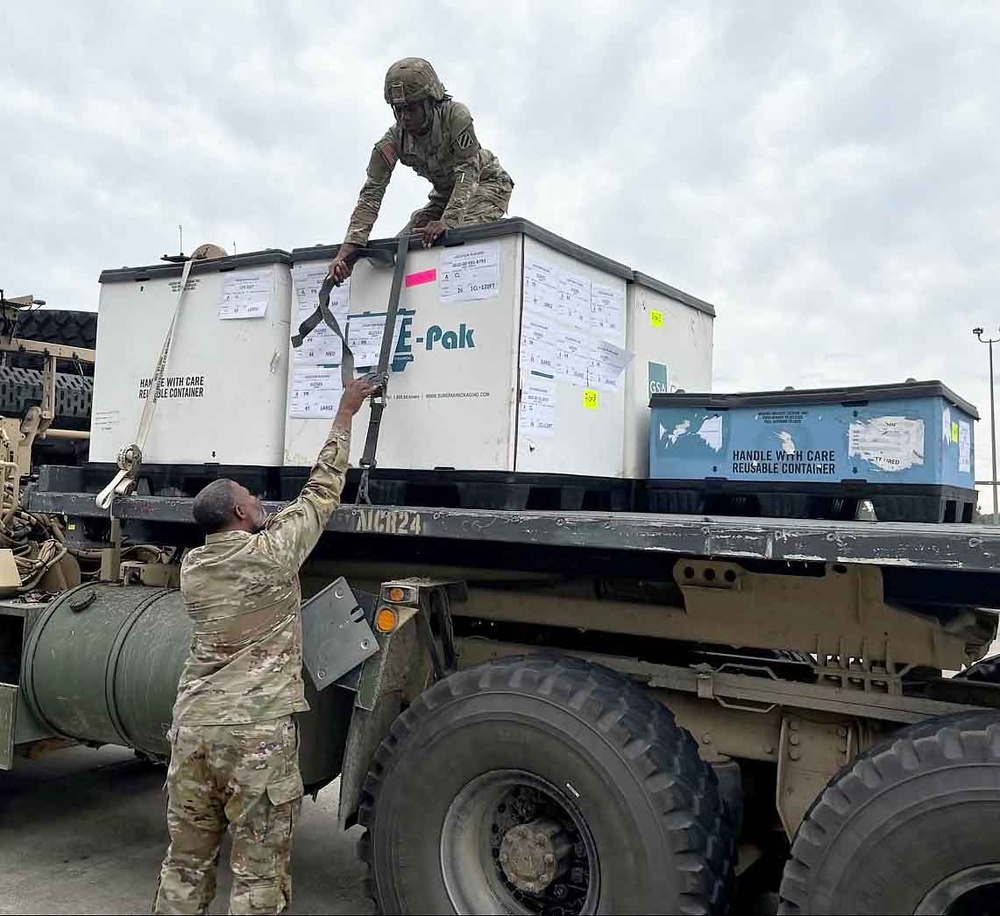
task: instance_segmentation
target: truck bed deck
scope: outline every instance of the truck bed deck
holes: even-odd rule
[[[861,563],[884,567],[989,574],[1000,573],[1000,528],[980,525],[836,521],[578,511],[524,511],[421,507],[353,506],[341,506],[327,528],[334,535],[378,536],[393,539],[434,539],[439,541],[552,548],[577,548],[617,552],[640,552],[679,556],[700,556],[774,562]],[[191,498],[135,495],[115,501],[111,513],[126,526],[192,528]],[[72,519],[99,521],[109,519],[109,513],[96,507],[93,494],[29,490],[26,499],[29,511],[62,514]],[[270,512],[279,509],[284,503],[264,503]]]

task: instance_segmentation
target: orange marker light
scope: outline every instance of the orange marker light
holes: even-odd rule
[[[387,592],[387,597],[389,601],[396,602],[402,602],[405,598],[405,592],[403,588],[399,587],[390,587]]]
[[[382,607],[377,610],[375,621],[375,629],[382,633],[390,633],[395,629],[398,623],[398,615],[394,609],[387,607]]]

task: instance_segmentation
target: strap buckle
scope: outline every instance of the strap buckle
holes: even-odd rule
[[[355,505],[371,505],[371,500],[369,492],[369,480],[370,470],[375,467],[375,459],[371,459],[370,463],[362,459],[359,463],[361,467],[361,474],[357,494],[355,501]]]
[[[370,397],[370,401],[373,405],[378,404],[384,407],[389,376],[389,372],[370,372],[364,375],[364,380],[370,383],[376,389]]]

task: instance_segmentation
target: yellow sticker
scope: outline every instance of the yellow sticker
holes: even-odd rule
[[[651,326],[656,327],[664,327],[664,315],[662,311],[656,310],[651,310],[649,318]]]
[[[591,389],[586,389],[583,393],[583,406],[587,409],[597,409],[599,405],[598,391]]]
[[[959,426],[958,422],[951,422],[951,440],[954,444],[959,442]]]

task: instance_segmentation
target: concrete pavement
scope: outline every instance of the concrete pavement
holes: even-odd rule
[[[77,748],[56,752],[39,761],[17,761],[13,771],[0,773],[0,914],[148,914],[159,868],[166,847],[164,769],[139,762],[129,751],[108,747],[97,750]],[[321,791],[316,802],[306,797],[293,848],[293,914],[346,914],[374,912],[362,893],[364,869],[354,853],[360,829],[339,832],[336,822],[338,783]],[[227,841],[219,874],[219,891],[210,913],[225,913],[229,886]]]

